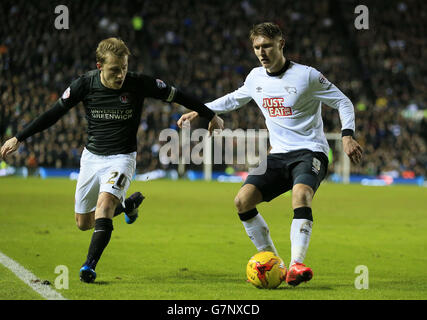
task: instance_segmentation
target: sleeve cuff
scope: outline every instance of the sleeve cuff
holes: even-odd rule
[[[18,142],[21,142],[25,140],[26,139],[23,139],[21,134],[19,133],[18,132],[15,136],[16,139],[17,137]]]
[[[354,131],[351,129],[346,129],[342,130],[342,137],[346,136],[350,136],[354,138]]]

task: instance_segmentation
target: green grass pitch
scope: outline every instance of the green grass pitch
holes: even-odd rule
[[[427,299],[427,213],[426,208],[427,192],[425,188],[405,186],[378,187],[348,186],[323,183],[313,202],[313,232],[305,263],[314,270],[314,279],[293,289],[284,283],[275,290],[260,290],[246,282],[245,269],[247,261],[256,251],[246,234],[233,205],[233,200],[240,184],[209,182],[165,181],[133,182],[127,194],[140,190],[146,197],[140,212],[140,218],[132,225],[125,224],[123,215],[115,218],[112,238],[97,267],[98,278],[94,284],[86,284],[79,281],[78,271],[86,256],[92,232],[77,230],[74,219],[74,197],[75,181],[64,179],[39,179],[1,178],[0,183],[0,251],[20,264],[43,280],[49,280],[53,288],[68,299],[216,300],[223,300],[362,299]],[[287,266],[290,258],[289,232],[292,214],[290,193],[267,203],[261,204],[258,208],[269,225],[272,238]],[[42,299],[38,295],[0,263],[0,299]],[[69,269],[69,289],[55,289],[56,269],[59,264]],[[354,271],[360,265],[368,267],[369,289],[355,289],[355,281],[359,274]]]

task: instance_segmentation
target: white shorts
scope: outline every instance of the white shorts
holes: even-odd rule
[[[103,192],[107,192],[114,195],[123,203],[132,178],[134,174],[136,166],[136,152],[131,153],[105,156],[94,154],[84,148],[80,162],[80,171],[77,182],[75,197],[75,213],[83,214],[95,211],[99,193]]]

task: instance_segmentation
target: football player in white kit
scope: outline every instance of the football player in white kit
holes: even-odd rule
[[[286,59],[283,53],[285,41],[279,27],[272,23],[262,23],[253,27],[250,33],[253,49],[262,66],[253,69],[247,77],[242,87],[205,105],[218,114],[235,110],[254,100],[264,115],[269,135],[271,149],[267,159],[267,170],[263,173],[250,174],[239,191],[234,201],[240,218],[249,237],[259,251],[268,251],[277,252],[269,233],[269,228],[255,206],[264,201],[268,202],[287,191],[292,190],[292,205],[294,213],[290,234],[291,248],[291,259],[285,282],[293,286],[310,280],[313,276],[313,270],[303,264],[309,244],[312,229],[313,219],[311,207],[313,196],[327,172],[329,147],[323,131],[323,124],[321,116],[321,103],[338,110],[342,126],[342,138],[344,150],[354,164],[360,163],[363,151],[354,137],[355,121],[353,104],[339,89],[314,68],[296,63]],[[197,112],[190,112],[183,115],[178,121],[180,128],[185,120],[191,121],[198,116]]]

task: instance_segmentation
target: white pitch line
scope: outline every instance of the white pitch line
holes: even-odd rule
[[[43,285],[35,275],[15,261],[7,256],[0,252],[0,263],[11,271],[20,279],[30,287],[44,298],[48,300],[67,300],[60,294],[54,290],[48,285]]]

